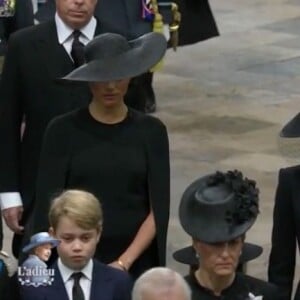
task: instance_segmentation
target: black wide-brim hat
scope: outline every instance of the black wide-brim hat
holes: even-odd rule
[[[167,42],[163,34],[152,32],[144,35],[136,39],[129,41],[121,35],[112,33],[107,33],[96,36],[92,41],[87,44],[84,50],[85,58],[86,63],[73,71],[63,78],[64,80],[95,82],[100,82],[113,81],[133,77],[144,73],[153,67],[164,55],[167,48]]]
[[[299,138],[300,136],[300,113],[299,113],[294,117],[285,125],[284,126],[281,131],[280,134],[281,137],[292,138]]]
[[[182,197],[179,208],[179,216],[180,222],[184,230],[193,238],[206,243],[226,242],[232,240],[245,234],[254,223],[258,213],[258,190],[255,186],[255,182],[243,177],[242,173],[238,171],[228,171],[227,174],[219,172],[199,178],[186,189]]]
[[[193,246],[189,246],[178,250],[173,253],[173,258],[177,261],[184,264],[191,265],[189,266],[199,265],[199,260],[201,260],[201,258],[197,258],[196,253]],[[242,264],[247,262],[253,260],[261,255],[263,251],[263,247],[254,244],[245,242],[243,245],[242,252],[239,259],[239,263]]]

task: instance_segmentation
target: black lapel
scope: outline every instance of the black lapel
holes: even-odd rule
[[[106,271],[105,265],[95,260],[93,260],[93,265],[92,280],[91,289],[90,300],[95,300],[99,299],[99,295],[102,295],[103,300],[107,297],[110,299],[111,295],[107,295],[102,291],[110,291],[110,289],[108,286],[109,282],[112,279],[110,274],[108,274],[107,269]]]
[[[55,79],[63,77],[74,69],[73,63],[71,59],[63,46],[59,44],[57,34],[56,26],[54,19],[41,25],[41,29],[39,33],[40,37],[35,41],[36,45],[36,51],[37,55],[40,55],[42,61],[45,65],[49,73],[51,79]]]

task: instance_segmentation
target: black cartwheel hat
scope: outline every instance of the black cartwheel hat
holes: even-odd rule
[[[244,178],[241,172],[236,170],[225,173],[217,172],[212,175],[208,175],[200,178],[191,184],[185,191],[182,197],[179,209],[179,217],[182,227],[191,237],[203,242],[210,243],[225,242],[236,238],[244,234],[252,226],[256,219],[259,212],[258,205],[258,191],[255,181]]]
[[[177,261],[181,263],[186,264],[191,266],[196,265],[194,266],[199,265],[199,259],[201,259],[202,258],[197,258],[196,253],[192,245],[178,250],[173,253],[173,258]],[[261,246],[250,243],[245,242],[243,245],[242,252],[239,259],[239,264],[243,264],[249,261],[253,260],[261,255],[263,251],[263,249]]]
[[[144,35],[134,40],[129,41],[121,35],[112,33],[107,33],[96,36],[92,41],[87,44],[84,50],[86,63],[73,71],[62,79],[66,80],[94,82],[102,82],[118,80],[136,76],[146,72],[158,62],[164,55],[167,48],[167,42],[163,34],[152,32]]]
[[[282,137],[291,138],[296,138],[300,137],[300,113],[299,113],[289,121],[282,129],[280,133],[281,138]]]

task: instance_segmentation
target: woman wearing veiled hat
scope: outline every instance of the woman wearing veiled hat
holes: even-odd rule
[[[169,181],[169,148],[166,128],[162,122],[156,118],[140,113],[129,108],[124,103],[124,96],[127,90],[130,78],[148,70],[160,60],[166,51],[167,44],[163,35],[156,33],[150,33],[130,42],[120,35],[108,33],[98,36],[85,47],[86,63],[65,77],[65,85],[69,81],[83,81],[89,84],[92,96],[89,106],[57,118],[49,126],[45,135],[41,155],[36,194],[36,205],[34,209],[34,232],[46,230],[48,226],[47,216],[50,200],[53,194],[65,189],[73,188],[86,190],[96,195],[101,201],[104,213],[103,232],[100,245],[96,252],[96,258],[117,268],[128,271],[135,277],[139,276],[143,271],[154,266],[163,266],[165,262],[166,238],[169,215],[170,186]]]
[[[181,200],[179,211],[179,216],[182,227],[192,238],[195,251],[200,258],[197,270],[192,274],[188,275],[186,279],[192,290],[192,300],[212,300],[216,299],[229,300],[247,300],[256,299],[273,300],[277,299],[277,288],[271,284],[235,271],[241,254],[246,233],[254,223],[259,212],[258,203],[258,190],[254,181],[244,178],[240,171],[229,171],[225,173],[219,172],[199,178],[186,189]]]
[[[300,237],[300,190],[299,186],[300,180],[300,165],[296,165],[280,169],[278,176],[278,182],[276,190],[273,217],[272,242],[271,250],[269,260],[269,267],[268,269],[269,281],[279,286],[284,300],[288,300],[292,299],[293,286],[295,275],[297,247],[299,249]],[[300,112],[281,129],[280,136],[283,138],[300,138]],[[300,285],[298,281],[296,290],[293,299],[300,300]]]

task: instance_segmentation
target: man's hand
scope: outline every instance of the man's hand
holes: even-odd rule
[[[14,233],[18,234],[22,234],[24,229],[24,227],[22,226],[20,226],[19,221],[21,220],[23,212],[23,206],[15,206],[17,207],[13,207],[5,209],[2,210],[2,214],[7,225]]]

